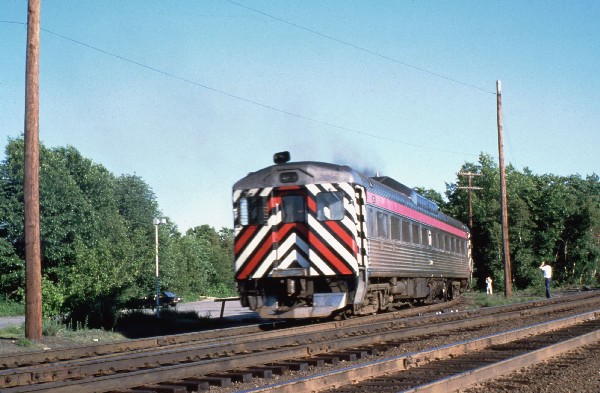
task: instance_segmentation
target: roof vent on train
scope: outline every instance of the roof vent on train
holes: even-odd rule
[[[408,197],[418,206],[435,214],[437,214],[440,208],[432,201],[419,194],[409,187],[399,182],[392,178],[385,176],[379,176],[370,178],[406,195]]]
[[[438,205],[432,201],[417,193],[415,193],[417,201],[417,205],[422,208],[436,214],[438,213],[439,209]]]
[[[370,178],[389,187],[395,190],[404,194],[413,200],[416,205],[416,198],[413,198],[413,194],[415,194],[415,191],[409,187],[403,184],[392,178],[385,176],[376,176]]]
[[[284,152],[279,152],[274,154],[273,159],[274,163],[278,165],[284,164],[290,161],[290,153],[287,151],[282,151]]]

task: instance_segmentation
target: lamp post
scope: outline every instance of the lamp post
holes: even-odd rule
[[[166,224],[166,218],[153,218],[153,222],[155,229],[155,282],[156,292],[155,296],[156,300],[156,317],[160,319],[160,313],[159,292],[159,267],[158,244],[158,227],[162,224]]]

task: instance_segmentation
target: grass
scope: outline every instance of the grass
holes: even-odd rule
[[[42,326],[42,339],[38,342],[29,340],[25,336],[25,328],[24,324],[17,326],[11,326],[0,329],[0,353],[10,353],[12,348],[30,349],[37,350],[42,349],[66,347],[80,345],[88,345],[103,342],[103,343],[121,341],[126,339],[122,334],[98,329],[88,329],[86,328],[74,330],[56,321],[50,320],[44,320]]]
[[[25,304],[9,301],[0,301],[0,317],[15,316],[21,316],[25,315]]]
[[[491,307],[531,301],[544,299],[544,295],[539,293],[537,290],[526,290],[513,290],[512,297],[506,298],[503,291],[492,295],[488,295],[483,292],[478,292],[474,291],[470,292],[466,292],[463,296],[471,299],[476,307]]]

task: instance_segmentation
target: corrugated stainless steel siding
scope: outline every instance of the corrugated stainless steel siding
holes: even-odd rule
[[[373,239],[369,239],[369,247],[370,277],[435,277],[468,278],[470,273],[468,260],[467,256],[454,253],[447,253],[427,247],[417,246],[404,243]]]

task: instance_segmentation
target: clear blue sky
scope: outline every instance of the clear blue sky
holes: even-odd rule
[[[506,161],[521,169],[528,166],[535,174],[586,175],[600,172],[600,1],[386,1],[279,1],[235,0],[244,7],[225,0],[185,1],[134,0],[122,1],[42,0],[40,138],[47,147],[72,145],[84,155],[117,175],[136,173],[154,190],[162,210],[182,231],[201,224],[231,227],[231,184],[249,172],[271,164],[274,151],[289,150],[293,160],[314,160],[341,163],[391,176],[409,186],[431,188],[443,193],[464,162],[476,162],[480,151],[497,157],[495,80],[502,80]],[[0,140],[2,151],[9,137],[17,137],[23,133],[27,0],[0,0]]]

